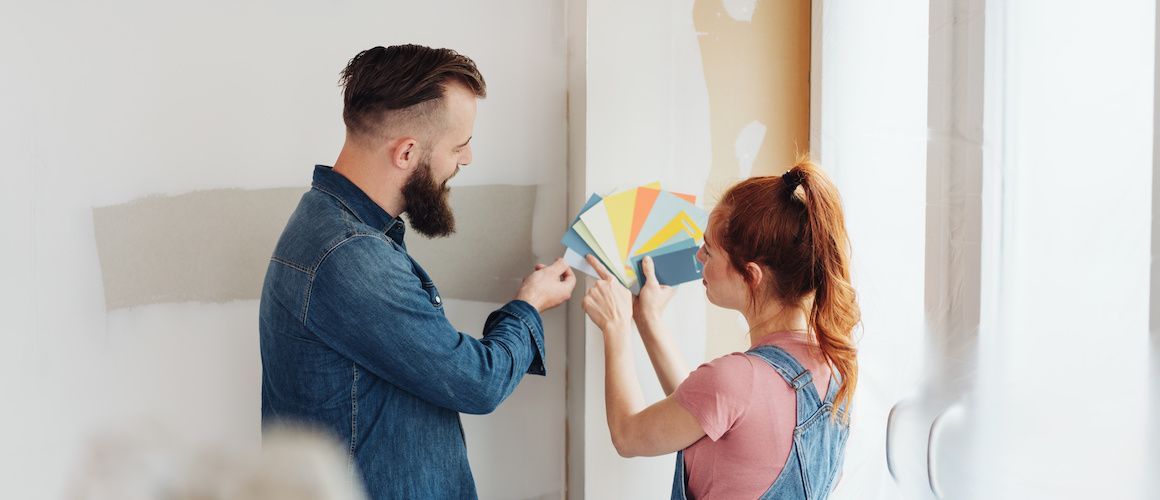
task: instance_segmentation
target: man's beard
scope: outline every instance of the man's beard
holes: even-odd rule
[[[455,232],[454,216],[448,200],[450,190],[446,186],[447,181],[438,184],[434,179],[429,158],[423,158],[418,167],[405,183],[402,190],[407,215],[412,229],[427,237],[445,237]]]

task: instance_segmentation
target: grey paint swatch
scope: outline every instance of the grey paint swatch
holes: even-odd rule
[[[93,208],[94,229],[104,285],[107,309],[171,302],[223,302],[258,298],[270,255],[280,233],[305,189],[301,187],[255,190],[227,189],[200,191],[174,196],[154,196],[123,204]],[[510,301],[533,262],[531,247],[531,225],[536,193],[536,186],[471,186],[453,188],[451,198],[460,232],[448,238],[429,241],[411,232],[407,235],[409,250],[436,281],[441,293],[450,298],[496,302]]]

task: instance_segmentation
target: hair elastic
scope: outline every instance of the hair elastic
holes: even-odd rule
[[[791,196],[798,186],[802,184],[805,176],[803,171],[799,168],[795,166],[786,172],[781,176],[782,180]]]

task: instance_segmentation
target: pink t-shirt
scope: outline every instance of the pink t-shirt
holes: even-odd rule
[[[742,353],[732,353],[699,366],[676,390],[677,401],[696,418],[707,435],[684,450],[689,496],[698,500],[721,499],[758,498],[772,485],[785,464],[792,445],[792,433],[796,423],[796,397],[794,391],[774,369],[762,359]],[[819,395],[824,396],[828,388],[831,371],[820,352],[801,335],[789,332],[777,332],[765,336],[757,344],[778,346],[791,355],[810,372]]]

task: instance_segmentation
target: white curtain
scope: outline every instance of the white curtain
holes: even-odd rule
[[[1061,2],[1021,1],[991,2],[1001,25],[987,34],[1002,40],[992,55],[1003,60],[993,123],[1002,128],[990,172],[998,176],[984,199],[998,206],[998,214],[984,226],[983,239],[994,258],[984,272],[995,279],[983,296],[993,304],[983,319],[977,390],[984,461],[979,477],[991,498],[1145,498],[1145,480],[1157,470],[1148,467],[1148,331],[1155,53],[1155,3],[1150,1]]]
[[[949,0],[926,2],[819,1],[816,5],[814,151],[840,185],[854,248],[855,279],[863,309],[862,376],[845,476],[835,493],[836,498],[1157,498],[1147,485],[1157,466],[1149,461],[1149,433],[1158,421],[1149,406],[1149,334],[1156,28],[1155,1],[1084,2]]]

